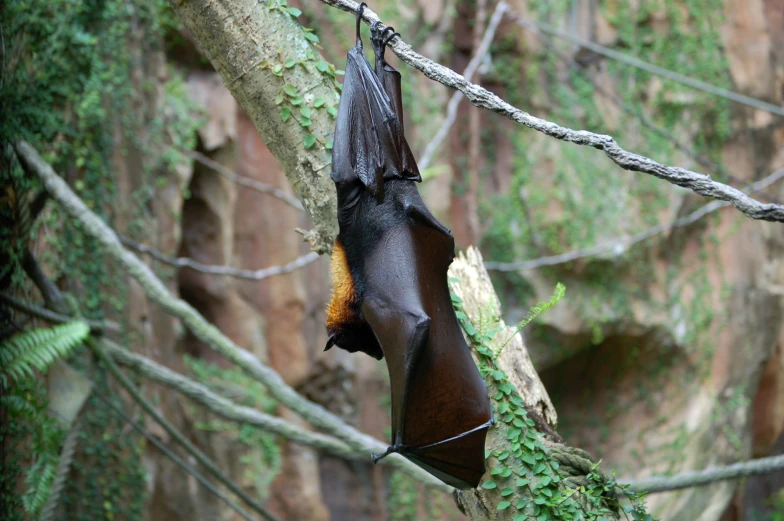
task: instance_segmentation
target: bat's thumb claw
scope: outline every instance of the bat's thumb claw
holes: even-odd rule
[[[382,459],[390,454],[394,452],[397,452],[397,448],[393,446],[389,446],[385,452],[380,454],[376,453],[371,453],[371,458],[374,464],[375,464]]]

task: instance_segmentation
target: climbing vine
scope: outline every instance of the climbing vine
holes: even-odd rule
[[[452,303],[461,326],[472,344],[477,357],[479,370],[486,382],[493,405],[496,436],[509,442],[508,448],[486,450],[489,472],[479,487],[497,493],[495,508],[500,511],[511,510],[516,513],[511,517],[515,521],[526,521],[532,519],[539,521],[619,518],[623,511],[636,520],[654,521],[646,511],[642,496],[617,483],[614,476],[605,475],[584,451],[552,443],[538,428],[517,390],[496,362],[497,349],[493,349],[494,338],[500,331],[497,321],[490,319],[479,320],[479,327],[475,326],[464,311],[462,300],[452,293]],[[556,297],[562,292],[557,289]]]

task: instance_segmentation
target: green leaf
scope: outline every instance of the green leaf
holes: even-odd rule
[[[512,473],[512,470],[509,468],[503,468],[502,473],[501,471],[501,476],[505,478],[509,477]]]
[[[501,492],[501,496],[504,497],[508,496],[514,493],[514,489],[510,487],[505,487]]]
[[[328,113],[333,117],[336,117],[337,115],[337,109],[333,106],[330,105],[327,109]]]
[[[325,149],[328,150],[332,150],[333,148],[333,140],[329,140],[325,145]]]
[[[282,75],[283,65],[281,64],[275,64],[277,65],[273,66],[272,71],[275,75],[281,76]]]
[[[297,97],[291,99],[290,102],[293,105],[297,106],[302,104],[303,102],[304,104],[304,99],[301,97],[297,96]]]
[[[526,521],[527,519],[527,515],[525,514],[517,514],[513,519],[513,521]],[[520,509],[519,505],[517,508]]]
[[[307,134],[304,138],[304,145],[306,149],[310,149],[316,142],[316,137],[312,134]]]
[[[284,66],[289,69],[295,66],[297,62],[292,58],[288,58],[285,63]]]
[[[329,69],[329,63],[323,60],[318,60],[315,65],[317,69],[321,72],[327,72]]]
[[[504,510],[511,506],[511,502],[507,501],[503,501],[499,503],[497,507],[497,510]]]
[[[530,466],[533,466],[536,462],[532,454],[525,454],[521,459]]]
[[[285,122],[289,119],[290,115],[290,108],[286,106],[282,108],[280,112],[280,116],[282,121]]]
[[[283,92],[292,97],[294,97],[298,94],[296,86],[295,86],[291,84],[285,84],[283,87]]]
[[[284,98],[282,95],[278,94],[275,98],[275,103],[276,105],[280,105],[284,100]]]
[[[482,486],[483,489],[489,490],[497,488],[497,485],[493,480],[485,482]]]
[[[306,32],[305,34],[305,38],[314,43],[318,43],[320,41],[319,40],[318,36],[311,32]]]
[[[547,476],[545,476],[539,481],[540,486],[545,487],[550,484],[551,480],[552,481],[551,477]]]
[[[506,450],[502,452],[497,457],[499,461],[503,461],[507,459],[510,455],[510,452]]]
[[[319,108],[325,105],[326,101],[323,97],[318,97],[314,99],[314,103],[313,103],[315,108]]]
[[[533,306],[526,317],[515,326],[515,334],[524,328],[529,323],[542,313],[553,307],[556,304],[565,296],[565,286],[559,282],[556,285],[554,292],[548,302],[540,302]]]
[[[518,478],[516,481],[516,486],[521,487],[527,486],[530,481],[529,479],[523,478]]]
[[[501,467],[497,467],[492,469],[491,474],[493,476],[500,474],[504,469]]]
[[[545,463],[540,461],[536,466],[534,470],[534,474],[538,474],[545,470],[546,466]]]
[[[294,7],[289,7],[287,10],[291,16],[295,17],[295,18],[299,17],[302,13],[303,12],[299,9]]]
[[[300,125],[305,128],[309,127],[312,123],[312,121],[308,118],[303,117],[300,121]]]
[[[300,109],[300,114],[306,118],[310,118],[311,116],[311,109],[307,106],[302,106]]]
[[[335,74],[338,75],[345,75],[345,71],[343,70],[339,70],[339,69],[335,71]]]

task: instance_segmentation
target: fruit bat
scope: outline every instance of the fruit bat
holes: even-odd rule
[[[487,389],[466,344],[451,302],[446,272],[454,257],[455,243],[450,231],[435,219],[422,201],[415,183],[422,179],[404,136],[400,73],[384,61],[384,47],[395,35],[371,26],[371,40],[376,56],[375,71],[365,57],[359,31],[363,2],[357,10],[357,37],[355,46],[349,51],[333,144],[331,177],[337,189],[339,233],[332,255],[333,294],[327,310],[328,349],[335,345],[350,352],[363,352],[379,360],[385,357],[390,377],[393,441],[385,453],[373,456],[374,462],[396,451],[449,485],[459,489],[476,488],[485,471],[484,448],[486,433],[493,421]]]

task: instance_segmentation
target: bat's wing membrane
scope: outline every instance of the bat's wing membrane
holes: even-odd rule
[[[461,489],[475,488],[485,472],[484,451],[486,433],[490,426],[488,423],[459,436],[427,446],[419,447],[404,447],[400,453],[446,483],[456,488]]]
[[[383,180],[385,176],[399,176],[400,161],[395,139],[393,133],[396,117],[389,100],[379,80],[364,55],[361,46],[356,46],[349,51],[333,142],[332,163],[332,180],[340,186],[358,180],[375,196],[380,197],[383,189]]]
[[[471,356],[452,308],[446,277],[454,249],[453,238],[430,216],[415,215],[412,224],[396,230],[384,239],[385,249],[368,259],[374,265],[373,276],[367,280],[367,295],[362,310],[383,351],[390,374],[393,441],[389,452],[398,452],[452,486],[463,489],[476,487],[484,471],[484,444],[486,432],[493,419],[485,385]],[[414,283],[399,284],[403,279]],[[420,206],[413,202],[408,208]]]

